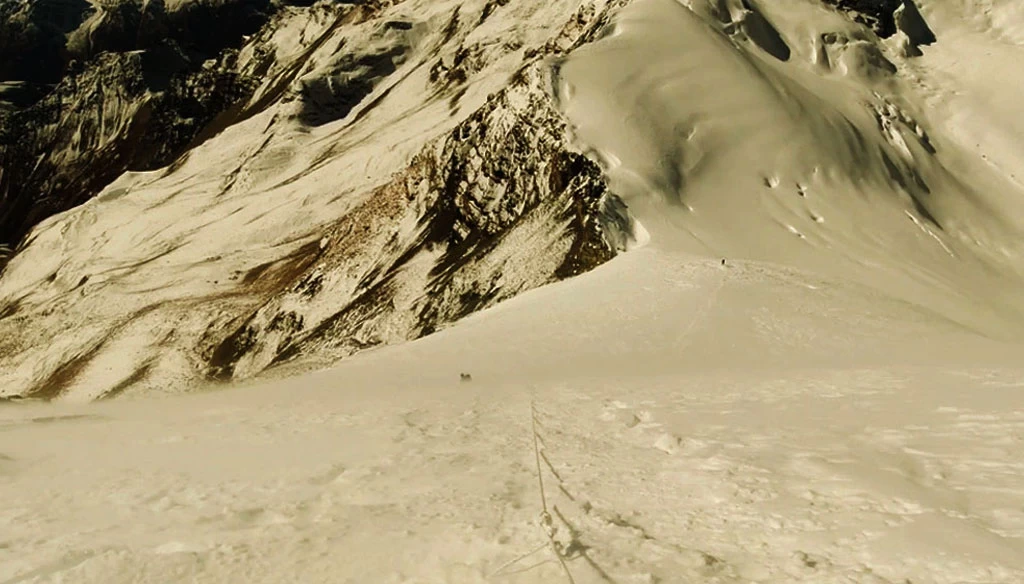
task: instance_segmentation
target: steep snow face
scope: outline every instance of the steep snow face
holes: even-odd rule
[[[3,307],[3,393],[87,399],[147,388],[180,390],[207,376],[223,379],[246,377],[281,359],[312,349],[340,357],[362,348],[424,335],[466,314],[530,288],[589,269],[636,241],[636,230],[622,202],[607,189],[599,168],[570,147],[564,124],[549,97],[549,59],[573,46],[609,8],[603,3],[524,5],[406,2],[387,7],[355,6],[322,20],[323,6],[291,9],[236,56],[240,63],[263,73],[250,101],[234,108],[224,123],[235,122],[163,171],[124,174],[92,201],[40,224],[7,267],[0,288]]]
[[[1005,158],[987,169],[965,143],[958,122],[986,136],[984,142],[1014,158],[1020,151],[996,145],[1021,136],[1008,103],[997,123],[983,121],[978,106],[993,98],[995,86],[1010,89],[1019,77],[1009,61],[983,61],[991,78],[984,86],[977,75],[964,77],[974,90],[933,120],[928,114],[932,104],[964,87],[963,81],[947,82],[944,54],[959,52],[959,41],[940,19],[934,25],[941,42],[926,47],[924,16],[916,28],[903,10],[898,19],[925,56],[907,56],[898,37],[884,43],[852,24],[829,16],[816,1],[691,3],[689,7],[667,0],[643,0],[630,4],[596,42],[573,52],[559,67],[559,98],[581,141],[601,159],[610,177],[659,245],[681,247],[699,253],[782,262],[857,280],[991,334],[1018,337],[1022,321],[1021,276],[1024,265],[1024,191],[1013,173],[1019,162]]]

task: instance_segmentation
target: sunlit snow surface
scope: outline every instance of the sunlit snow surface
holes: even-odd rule
[[[14,405],[1,409],[0,582],[567,582],[538,519],[542,509],[531,417],[536,411],[544,494],[575,582],[1020,582],[1024,575],[1024,369],[1011,367],[1013,356],[992,343],[854,288],[758,264],[697,261],[646,248],[615,260],[589,276],[539,289],[423,340],[361,355],[333,370],[186,397],[108,402],[90,407]]]
[[[0,582],[351,582],[355,583],[614,582],[1024,583],[1024,362],[1020,345],[991,339],[1018,334],[1022,160],[1019,153],[1020,33],[1012,2],[969,0],[920,3],[940,41],[915,60],[897,60],[899,73],[886,78],[864,41],[824,44],[819,32],[853,25],[805,0],[759,3],[778,38],[735,2],[637,0],[598,40],[557,63],[556,95],[582,146],[598,157],[650,235],[650,242],[583,276],[529,292],[417,342],[370,351],[314,373],[302,362],[241,386],[182,397],[143,397],[90,405],[0,404]],[[539,518],[546,506],[555,529],[550,540]],[[931,192],[914,192],[914,171]],[[898,106],[872,94],[898,96]]]

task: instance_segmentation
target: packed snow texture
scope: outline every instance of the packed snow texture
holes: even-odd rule
[[[188,396],[116,400],[87,406],[19,404],[0,409],[0,495],[0,582],[216,582],[547,583],[568,581],[553,549],[559,549],[574,582],[727,582],[1018,583],[1024,576],[1024,466],[1024,374],[1013,350],[861,288],[759,263],[686,260],[651,244],[586,275],[534,290],[418,341],[361,354],[331,370]],[[539,518],[546,503],[552,518],[554,547]]]
[[[3,367],[7,387],[20,387],[108,328],[132,301],[143,307],[80,372],[70,398],[90,399],[130,372],[119,364],[153,359],[154,380],[190,379],[186,337],[203,322],[206,303],[239,289],[224,276],[268,264],[272,275],[294,269],[280,259],[321,239],[299,237],[354,209],[431,144],[469,119],[516,76],[526,50],[496,48],[513,33],[527,46],[563,42],[523,71],[531,83],[547,79],[550,102],[564,117],[575,146],[601,165],[611,190],[629,207],[631,250],[582,275],[526,291],[416,341],[362,352],[329,369],[304,356],[229,390],[159,398],[138,393],[103,403],[9,403],[0,408],[0,582],[715,582],[1018,583],[1024,580],[1024,372],[1021,364],[1024,168],[1019,104],[1024,92],[1018,4],[980,0],[919,1],[916,8],[935,42],[909,23],[886,40],[816,0],[638,0],[582,9],[572,2],[509,2],[468,34],[486,56],[459,99],[423,100],[431,68],[419,68],[451,22],[452,4],[409,1],[392,7],[415,25],[392,32],[413,48],[404,62],[345,118],[318,126],[270,122],[301,114],[286,104],[225,130],[168,171],[125,176],[96,200],[41,225],[0,281],[0,295],[32,319],[0,321],[41,348]],[[502,250],[525,275],[550,271],[545,229],[525,230]],[[510,91],[500,98],[513,105],[539,93]]]

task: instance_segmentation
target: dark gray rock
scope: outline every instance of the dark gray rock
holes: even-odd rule
[[[52,215],[85,202],[125,170],[152,170],[166,165],[185,152],[222,113],[251,96],[258,80],[235,67],[235,56],[245,37],[264,27],[279,8],[269,0],[225,0],[181,3],[176,10],[167,12],[163,0],[113,0],[102,4],[101,15],[85,0],[17,0],[0,4],[0,244],[17,245],[34,225]]]
[[[896,33],[896,28],[893,14],[903,0],[822,0],[827,4],[833,5],[851,16],[854,20],[871,28],[881,37],[887,38]]]

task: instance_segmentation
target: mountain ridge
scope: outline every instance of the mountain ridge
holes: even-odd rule
[[[651,238],[660,246],[680,245],[687,253],[775,261],[870,284],[991,335],[1013,337],[1022,314],[1009,283],[1020,274],[1012,202],[991,196],[1007,178],[985,170],[978,185],[960,183],[951,169],[967,163],[962,146],[912,103],[928,77],[918,62],[944,46],[925,34],[936,7],[878,4],[874,13],[892,15],[892,30],[847,15],[853,5],[791,0],[785,7],[743,0],[664,4],[674,16],[681,9],[701,32],[678,52],[721,51],[753,85],[735,92],[711,74],[693,78],[673,55],[640,101],[610,85],[593,97],[565,76],[583,56],[621,37],[628,0],[561,2],[546,6],[490,0],[467,3],[406,2],[281,4],[261,28],[202,64],[172,46],[100,54],[43,100],[14,116],[49,108],[17,166],[5,165],[2,179],[42,198],[2,199],[16,218],[38,223],[9,260],[0,281],[0,374],[4,395],[85,400],[131,393],[187,390],[212,381],[241,380],[292,359],[336,359],[376,346],[418,338],[526,290],[586,272]],[[49,195],[14,177],[30,168],[31,149],[60,140],[30,170],[78,198]],[[596,122],[633,140],[624,147],[587,131]],[[772,127],[809,149],[788,154]],[[168,61],[189,65],[175,74],[153,77]],[[729,150],[760,167],[735,170]],[[582,85],[607,78],[608,59]],[[672,95],[683,79],[702,90]],[[965,309],[964,299],[985,299],[982,311]],[[767,92],[761,102],[739,103],[749,92]],[[618,100],[605,111],[587,109],[604,99]]]

